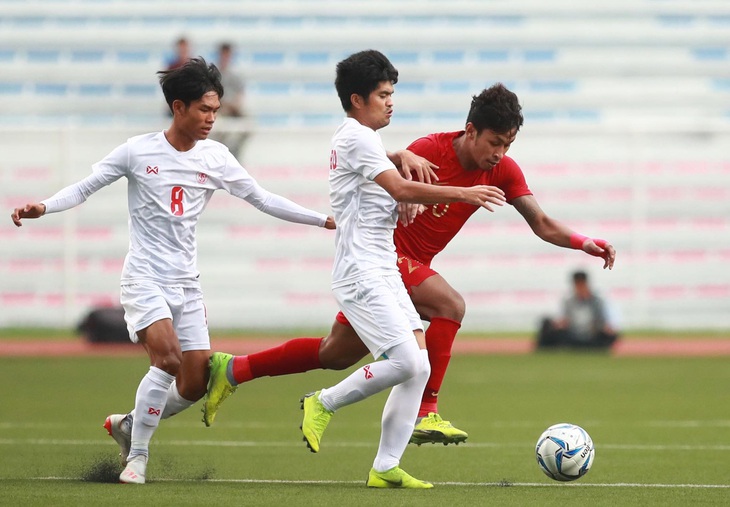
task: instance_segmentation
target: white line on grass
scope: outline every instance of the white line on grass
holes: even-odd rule
[[[653,484],[631,483],[590,483],[582,482],[560,483],[556,482],[540,483],[499,481],[501,482],[441,482],[433,481],[435,485],[467,487],[577,487],[618,488],[666,488],[689,489],[730,489],[730,485],[722,484]],[[169,479],[159,478],[150,482],[199,482],[222,483],[263,484],[290,484],[294,485],[309,484],[315,485],[320,484],[342,485],[351,484],[362,484],[363,480],[351,481],[323,480],[288,480],[266,479]],[[47,481],[78,481],[82,478],[68,477],[35,477],[28,480]]]
[[[730,419],[719,419],[717,420],[656,420],[624,422],[623,427],[655,427],[685,429],[704,428],[730,428]],[[290,428],[294,425],[288,422],[284,422],[272,424],[267,422],[257,421],[222,421],[216,423],[216,427],[224,429],[259,429],[280,428]],[[51,422],[14,422],[0,421],[0,429],[28,429],[77,428],[78,424],[55,421]],[[482,426],[500,428],[542,428],[548,422],[542,421],[512,421],[506,420],[493,422]],[[166,420],[165,425],[172,428],[202,428],[202,423],[183,420]],[[586,427],[595,427],[607,425],[607,421],[593,420],[581,422]],[[376,428],[380,427],[379,420],[364,426]],[[609,423],[615,425],[614,421]]]
[[[219,440],[161,440],[155,445],[188,447],[192,446],[207,447],[299,447],[303,445],[300,441],[241,441]],[[702,451],[718,451],[725,452],[730,451],[730,445],[701,445],[679,444],[668,445],[658,444],[604,444],[595,446],[601,450],[634,451],[638,450],[651,451]],[[67,445],[71,446],[116,445],[111,439],[84,440],[78,439],[5,439],[0,439],[0,445]],[[535,444],[529,443],[503,443],[481,442],[469,442],[456,447],[460,449],[509,448],[531,448]],[[358,448],[375,447],[374,442],[345,442],[327,441],[327,447],[349,448],[354,447]],[[439,448],[439,444],[423,444],[424,448],[434,447]]]

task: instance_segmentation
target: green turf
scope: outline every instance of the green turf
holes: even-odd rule
[[[145,358],[0,358],[0,457],[0,505],[142,505],[154,500],[153,505],[289,505],[293,506],[396,505],[586,505],[727,505],[730,497],[730,369],[725,358],[622,358],[603,355],[559,353],[516,356],[455,356],[442,394],[441,413],[471,434],[467,443],[459,446],[409,446],[401,465],[415,476],[437,483],[430,491],[372,491],[363,486],[376,449],[384,394],[343,409],[335,415],[318,455],[310,454],[301,440],[299,398],[305,392],[337,382],[344,372],[311,372],[303,375],[262,379],[244,386],[223,406],[213,427],[203,427],[198,406],[161,424],[153,442],[147,485],[139,487],[114,484],[120,468],[115,460],[116,446],[101,427],[106,414],[130,409],[137,383],[146,368]],[[595,465],[586,477],[570,485],[551,481],[539,471],[533,455],[536,438],[550,423],[574,422],[589,430],[597,449]]]

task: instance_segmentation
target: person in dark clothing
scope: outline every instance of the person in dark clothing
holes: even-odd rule
[[[577,271],[572,274],[573,293],[564,300],[562,315],[557,319],[544,318],[537,338],[537,349],[548,349],[560,347],[575,348],[593,348],[606,349],[611,347],[618,338],[618,333],[610,321],[606,302],[591,290],[588,280],[587,272]]]

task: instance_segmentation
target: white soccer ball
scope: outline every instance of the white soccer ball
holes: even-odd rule
[[[535,450],[537,462],[543,472],[553,479],[560,481],[572,481],[578,479],[588,473],[593,463],[595,455],[595,449],[591,438],[585,430],[579,426],[568,423],[560,423],[551,426],[540,435]]]

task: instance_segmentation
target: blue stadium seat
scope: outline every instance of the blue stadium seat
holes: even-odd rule
[[[29,63],[51,63],[58,62],[61,54],[59,50],[53,50],[50,49],[46,50],[29,50],[26,55],[26,58]]]
[[[443,63],[447,64],[462,63],[465,59],[465,51],[453,50],[455,51],[434,51],[433,56],[433,62],[439,64]]]
[[[9,49],[0,49],[0,62],[8,62],[13,61],[16,57],[17,52],[15,50]]]
[[[279,65],[283,63],[285,59],[285,54],[282,52],[255,52],[252,56],[252,63],[256,64],[271,65]]]
[[[52,95],[61,96],[66,95],[69,91],[69,86],[64,83],[36,83],[34,89],[36,94],[43,95]]]
[[[23,90],[23,84],[19,82],[0,82],[0,95],[19,95]]]
[[[106,53],[102,50],[73,50],[71,53],[71,62],[101,62],[104,58]]]
[[[319,65],[328,63],[330,60],[330,56],[328,52],[300,52],[297,56],[297,63],[304,65]]]
[[[149,51],[143,50],[120,50],[116,52],[116,57],[119,62],[128,63],[145,63],[151,60],[151,55]]]
[[[101,84],[83,83],[78,85],[78,94],[83,97],[84,96],[108,96],[112,94],[113,88],[112,84]]]

